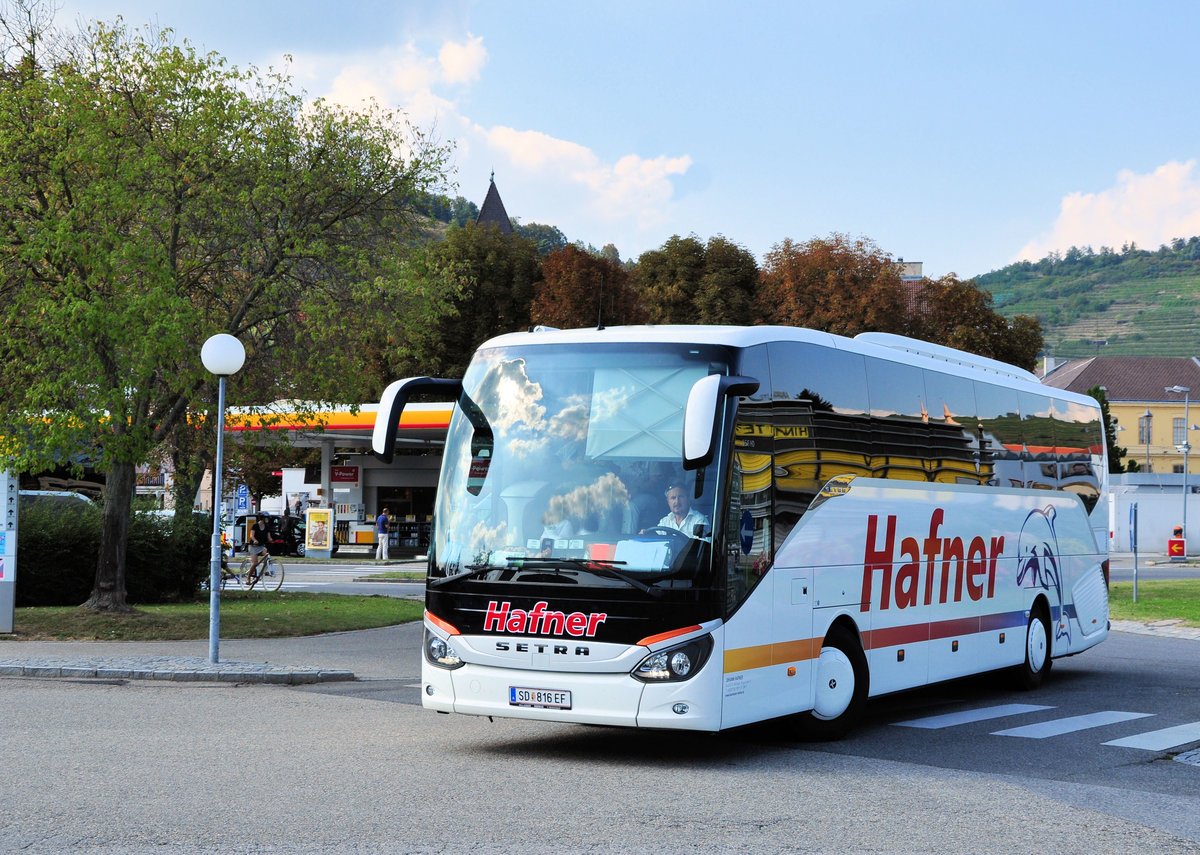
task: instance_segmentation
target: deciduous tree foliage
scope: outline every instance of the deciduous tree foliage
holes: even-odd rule
[[[232,69],[219,57],[174,44],[169,33],[133,33],[121,25],[97,25],[74,40],[53,37],[40,5],[9,5],[0,35],[0,355],[0,459],[20,470],[36,469],[87,449],[106,476],[102,543],[90,608],[125,610],[125,547],[136,465],[150,458],[182,426],[211,407],[215,382],[199,364],[200,345],[217,331],[237,335],[247,347],[248,363],[231,384],[231,402],[357,397],[365,380],[358,360],[359,330],[385,318],[395,331],[427,325],[445,299],[441,279],[413,268],[403,242],[411,224],[405,201],[431,189],[444,175],[445,150],[408,126],[403,117],[372,107],[355,114],[321,103],[305,104],[284,75]]]
[[[441,268],[451,269],[465,281],[462,290],[454,302],[454,314],[433,330],[437,339],[428,341],[421,364],[427,372],[461,377],[476,347],[493,336],[527,328],[530,323],[529,309],[540,274],[537,241],[514,233],[505,235],[495,226],[480,226],[472,222],[460,228],[452,226],[444,240],[430,249]]]
[[[911,298],[905,314],[904,332],[908,335],[1003,361],[1028,370],[1034,369],[1043,343],[1041,329],[1035,317],[1023,315],[1008,319],[993,310],[991,293],[980,289],[973,280],[961,281],[951,274],[936,280],[924,279],[912,285]]]
[[[542,261],[542,281],[530,310],[533,323],[562,328],[573,328],[643,323],[646,317],[637,293],[630,283],[630,275],[620,263],[585,251],[574,245],[568,245],[549,254]]]
[[[1111,417],[1105,391],[1102,386],[1097,385],[1087,390],[1087,394],[1096,400],[1100,404],[1108,461],[1108,471],[1113,474],[1118,474],[1126,471],[1126,464],[1124,460],[1128,453],[1126,448],[1117,445],[1115,440],[1117,426]],[[1134,464],[1128,471],[1137,471],[1136,461],[1130,460],[1129,463]]]
[[[904,294],[897,263],[868,239],[834,233],[826,238],[816,238],[800,244],[786,238],[767,253],[758,298],[758,315],[764,322],[799,326],[850,336],[866,331],[903,332]]]
[[[696,322],[695,293],[705,271],[705,246],[694,235],[682,238],[675,234],[660,249],[647,251],[640,256],[634,271],[634,281],[642,297],[650,322],[658,324],[687,324]]]
[[[642,294],[651,321],[655,323],[735,324],[751,324],[755,318],[755,295],[758,289],[759,269],[752,253],[719,234],[702,243],[694,236],[683,238],[674,235],[659,249],[642,253],[634,270],[634,280]]]

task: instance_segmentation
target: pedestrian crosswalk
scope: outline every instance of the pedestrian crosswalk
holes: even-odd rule
[[[989,731],[992,736],[1032,739],[1046,739],[1110,725],[1155,718],[1155,713],[1109,710],[1102,710],[1079,714],[1053,717],[1045,720]],[[974,723],[1013,718],[1057,709],[1052,706],[1013,703],[977,708],[895,722],[892,726],[933,730],[956,727]],[[1154,729],[1101,743],[1106,746],[1154,751],[1166,751],[1200,741],[1200,721]]]

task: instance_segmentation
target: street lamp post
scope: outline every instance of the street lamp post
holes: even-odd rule
[[[1182,524],[1184,541],[1186,545],[1187,534],[1186,527],[1188,483],[1188,459],[1190,450],[1189,433],[1189,402],[1190,388],[1177,385],[1170,387],[1165,387],[1164,392],[1183,393],[1185,397],[1185,408],[1183,442],[1181,447],[1184,457],[1182,487]]]
[[[220,504],[222,492],[221,481],[223,466],[223,437],[225,406],[226,379],[241,369],[245,360],[245,351],[241,342],[232,335],[221,333],[208,338],[202,347],[201,358],[204,368],[218,377],[218,410],[214,486],[213,528],[211,544],[210,590],[209,662],[214,664],[218,663],[221,560],[221,521]]]

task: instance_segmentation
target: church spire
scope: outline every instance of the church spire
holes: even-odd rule
[[[514,231],[494,181],[494,168],[489,180],[489,187],[484,201],[477,217],[476,224],[480,226],[489,225],[494,226],[499,229],[502,234],[510,234]]]

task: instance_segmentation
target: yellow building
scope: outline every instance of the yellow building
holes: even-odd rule
[[[1200,398],[1200,362],[1194,358],[1125,357],[1115,356],[1068,361],[1048,372],[1042,380],[1046,385],[1086,394],[1091,388],[1102,387],[1116,431],[1115,444],[1127,450],[1125,462],[1135,461],[1142,472],[1167,474],[1184,472],[1185,457],[1189,474],[1196,473],[1200,466],[1191,455],[1192,437],[1200,438],[1200,411],[1193,406]]]

